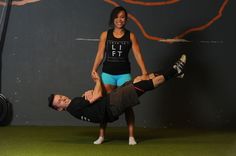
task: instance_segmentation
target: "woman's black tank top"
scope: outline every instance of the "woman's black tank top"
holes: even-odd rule
[[[113,35],[113,29],[109,29],[107,33],[107,37],[105,45],[105,61],[103,62],[103,66],[102,71],[106,73],[114,75],[130,73],[131,72],[129,58],[129,52],[132,46],[132,42],[130,40],[130,31],[129,31],[125,29],[125,31],[124,35],[120,38],[115,38]]]

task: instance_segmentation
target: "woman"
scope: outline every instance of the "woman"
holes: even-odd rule
[[[127,21],[128,16],[127,12],[124,8],[119,6],[113,9],[111,13],[109,22],[110,30],[102,32],[100,36],[100,40],[97,53],[91,74],[92,78],[94,74],[102,62],[105,55],[105,61],[104,59],[101,77],[106,91],[108,93],[115,89],[116,87],[120,86],[131,79],[131,72],[129,59],[128,55],[131,48],[135,58],[140,68],[142,75],[143,79],[148,79],[148,75],[140,49],[138,42],[135,35],[131,32],[125,28]],[[126,110],[125,115],[128,127],[129,135],[129,145],[133,145],[137,144],[134,137],[134,113],[132,108]],[[100,125],[99,138],[93,144],[99,144],[103,143],[105,133],[106,123]]]

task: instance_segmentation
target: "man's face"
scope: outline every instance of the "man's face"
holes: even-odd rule
[[[62,95],[55,95],[53,101],[53,105],[56,110],[61,111],[65,110],[69,104],[71,100],[66,96]]]

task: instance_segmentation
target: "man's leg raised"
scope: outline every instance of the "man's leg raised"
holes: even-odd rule
[[[162,73],[153,73],[149,75],[150,79],[151,80],[141,80],[141,77],[138,77],[133,80],[134,86],[138,95],[139,96],[140,96],[147,91],[151,90],[158,87],[160,85],[164,83],[164,82],[173,78],[183,78],[184,74],[184,66],[186,63],[186,56],[187,55],[183,54],[174,65],[170,67],[167,71],[161,74]]]

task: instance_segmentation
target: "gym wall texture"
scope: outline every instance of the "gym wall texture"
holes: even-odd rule
[[[141,104],[135,107],[136,125],[142,127],[188,127],[211,128],[236,128],[236,98],[235,94],[236,86],[235,60],[236,26],[235,16],[236,4],[235,0],[190,0],[168,1],[162,0],[156,1],[110,0],[37,0],[27,1],[23,0],[19,1],[13,1],[2,55],[1,91],[13,105],[13,116],[12,125],[68,125],[85,126],[96,125],[83,122],[72,117],[66,112],[56,112],[47,107],[47,97],[52,93],[60,93],[73,97],[81,95],[84,91],[93,87],[93,83],[90,77],[90,73],[97,50],[98,40],[101,32],[107,30],[110,12],[116,4],[124,6],[130,14],[127,28],[134,32],[138,38],[147,67],[149,71],[156,71],[167,67],[174,62],[181,53],[186,53],[188,57],[185,78],[181,80],[174,79],[154,91],[147,93],[141,97]],[[134,76],[140,73],[131,51],[132,75]],[[126,126],[123,115],[119,120],[110,126]],[[0,0],[2,10],[4,6],[4,1]]]

